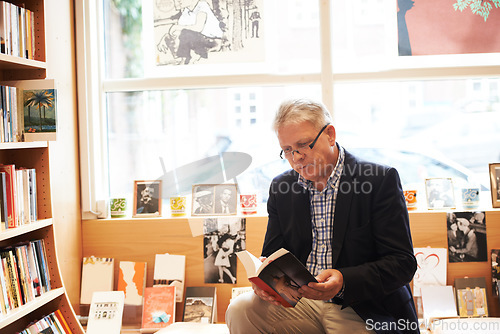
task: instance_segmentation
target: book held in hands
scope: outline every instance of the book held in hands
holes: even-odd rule
[[[306,285],[310,282],[318,282],[304,265],[294,255],[284,248],[282,248],[272,254],[262,262],[248,251],[237,252],[238,257],[244,266],[249,280],[268,293],[276,298],[276,300],[286,307],[294,307],[301,298],[300,294],[298,290],[301,286]]]

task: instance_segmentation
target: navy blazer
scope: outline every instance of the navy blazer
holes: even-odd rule
[[[333,267],[342,273],[345,285],[343,307],[351,306],[366,322],[368,327],[378,333],[418,333],[418,322],[409,283],[412,279],[417,266],[413,251],[408,214],[398,173],[394,168],[359,160],[345,150],[345,165],[341,176],[334,214],[332,247],[333,251]],[[292,169],[275,178],[271,183],[268,202],[269,219],[262,252],[262,256],[268,256],[282,247],[293,253],[299,260],[305,264],[312,247],[312,231],[309,192],[298,184],[298,173]]]

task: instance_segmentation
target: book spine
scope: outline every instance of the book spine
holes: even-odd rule
[[[6,179],[6,173],[4,172],[0,172],[0,209],[1,213],[0,218],[1,222],[2,230],[5,230],[9,228],[8,223],[7,200]]]
[[[28,257],[29,261],[30,271],[32,275],[32,282],[33,288],[35,292],[35,297],[37,297],[41,295],[40,273],[40,269],[36,256],[36,251],[32,241],[27,245],[27,249]]]
[[[36,182],[36,169],[32,168],[29,173],[29,181],[30,199],[30,203],[31,207],[30,209],[31,217],[31,221],[35,223],[38,219],[37,208],[37,202],[36,189],[37,191]]]
[[[6,276],[8,280],[8,290],[12,300],[12,308],[16,308],[22,305],[22,297],[19,290],[16,272],[10,257],[9,251],[3,251],[1,254],[2,262],[4,265],[4,269],[7,274]]]
[[[73,333],[72,332],[60,309],[59,309],[54,312],[54,313],[57,319],[58,319],[62,326],[64,330],[64,333],[69,334]]]
[[[7,200],[8,222],[8,228],[16,228],[16,223],[15,198],[15,169],[14,165],[0,165],[0,171],[6,172],[6,184]]]
[[[2,275],[2,283],[3,285],[2,292],[4,295],[5,304],[8,314],[14,307],[14,303],[12,294],[10,290],[10,279],[9,279],[5,261],[0,255],[0,264]]]

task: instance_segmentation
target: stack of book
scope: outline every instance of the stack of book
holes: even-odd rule
[[[0,165],[0,220],[2,224],[0,224],[0,230],[15,228],[22,225],[30,224],[37,221],[36,173],[35,168],[18,168],[12,163],[7,165]]]
[[[1,43],[0,52],[4,54],[29,59],[35,59],[36,48],[35,45],[35,14],[30,10],[13,4],[6,1],[0,1],[0,37]]]

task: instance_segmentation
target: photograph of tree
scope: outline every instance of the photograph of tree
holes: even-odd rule
[[[398,0],[397,16],[398,26],[398,48],[400,56],[451,54],[484,53],[500,52],[500,37],[496,33],[500,28],[500,0],[443,0],[439,1],[429,0]]]
[[[224,63],[232,60],[240,62],[249,61],[262,61],[264,56],[264,45],[262,23],[262,0],[156,0],[153,7],[154,25],[154,34],[156,46],[156,65],[185,65],[199,63]]]

